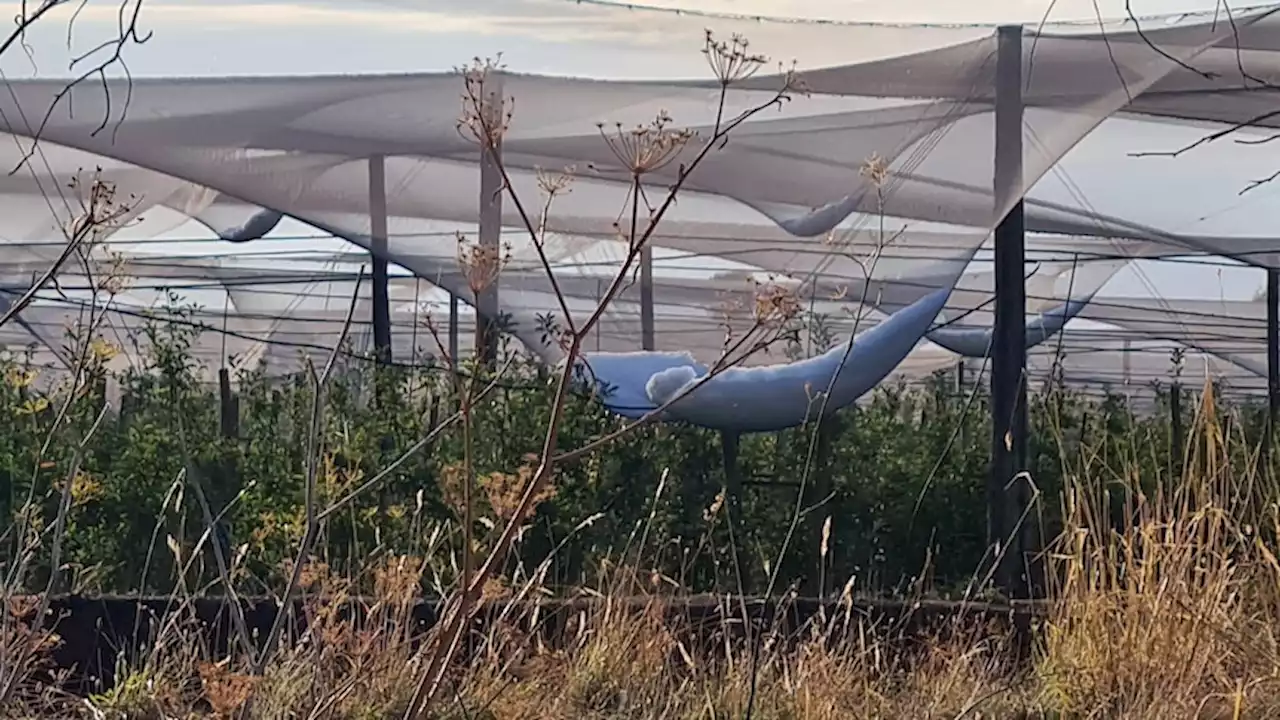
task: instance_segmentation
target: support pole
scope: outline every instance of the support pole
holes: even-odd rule
[[[652,247],[647,241],[641,250],[640,261],[640,285],[642,349],[648,351],[656,350],[655,337],[653,270],[652,266],[653,260]]]
[[[1278,414],[1280,416],[1280,270],[1268,268],[1266,289],[1267,319],[1266,338],[1267,342],[1268,400],[1268,410],[1265,436],[1263,442],[1264,458],[1270,459],[1276,431]]]
[[[730,531],[735,539],[733,546],[734,550],[732,579],[740,582],[742,555],[738,549],[741,542],[743,529],[742,525],[743,487],[741,467],[739,461],[740,433],[732,431],[721,431],[722,453],[725,477],[724,497],[724,507],[729,523]]]
[[[1000,221],[995,231],[995,312],[991,378],[992,436],[991,468],[987,486],[990,552],[993,560],[998,562],[994,576],[999,588],[1015,599],[1031,594],[1027,568],[1030,533],[1021,515],[1029,494],[1026,481],[1017,476],[1026,470],[1028,433],[1025,374],[1026,358],[1025,325],[1025,231],[1022,199],[1022,26],[1003,26],[998,29],[998,42],[995,99],[995,151],[994,194],[997,205],[1016,195],[1020,199]]]
[[[1130,338],[1124,338],[1122,348],[1122,359],[1123,385],[1127,387],[1131,385],[1132,381],[1131,361],[1132,351],[1132,346]]]
[[[1179,379],[1175,377],[1169,388],[1170,436],[1171,450],[1170,463],[1170,476],[1176,479],[1181,476],[1184,470],[1183,465],[1183,459],[1187,454],[1185,435],[1183,427],[1182,387]]]
[[[501,254],[500,239],[501,235],[503,182],[500,164],[502,139],[499,132],[493,152],[482,146],[480,162],[479,243],[488,258],[490,252],[495,262],[500,262]],[[499,313],[498,279],[496,275],[487,286],[481,289],[476,299],[476,322],[475,351],[477,359],[486,367],[493,368],[496,363],[499,330],[497,322]],[[490,73],[486,79],[483,90],[484,111],[492,114],[487,122],[493,124],[505,123],[503,77],[496,71]]]
[[[823,539],[823,528],[826,521],[833,516],[833,506],[826,503],[834,487],[834,464],[832,460],[833,447],[840,430],[840,415],[834,414],[818,420],[818,435],[811,483],[808,489],[809,496],[803,500],[805,506],[817,511],[810,513],[808,519],[810,546],[819,550],[817,567],[814,567],[806,590],[811,597],[827,598],[830,582],[828,569],[831,564],[830,544]]]
[[[239,437],[239,403],[233,392],[228,368],[222,367],[218,371],[219,385],[219,404],[220,428],[222,437],[231,439]]]
[[[374,156],[369,159],[369,202],[370,210],[373,299],[372,316],[375,355],[379,362],[388,363],[392,360],[391,328],[389,303],[387,247],[388,243],[388,233],[387,204],[385,188],[385,160],[383,156]]]
[[[449,300],[449,320],[448,343],[448,350],[452,363],[456,365],[459,361],[459,301],[456,294],[450,293]]]

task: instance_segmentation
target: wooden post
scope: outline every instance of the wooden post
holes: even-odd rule
[[[640,285],[642,349],[648,351],[656,350],[653,275],[653,257],[651,244],[647,241],[641,250],[640,261]]]
[[[501,139],[500,134],[493,152],[482,146],[480,160],[479,245],[488,253],[494,253],[495,259],[501,256],[502,203],[504,188],[500,163],[501,153]],[[482,365],[492,368],[496,362],[499,329],[497,323],[500,309],[498,281],[496,277],[487,287],[483,288],[476,299],[476,354]],[[488,123],[504,123],[504,95],[502,75],[494,70],[488,76],[483,87],[485,111],[492,113]]]

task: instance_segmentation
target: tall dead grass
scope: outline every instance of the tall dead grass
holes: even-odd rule
[[[1063,500],[1066,527],[1050,552],[1054,569],[1051,612],[1043,634],[1037,673],[1044,704],[1069,716],[1144,718],[1203,717],[1280,717],[1280,668],[1277,644],[1280,567],[1274,554],[1280,530],[1274,474],[1257,466],[1258,454],[1240,446],[1242,439],[1226,436],[1215,405],[1212,385],[1206,383],[1184,459],[1185,470],[1176,485],[1145,488],[1135,482],[1098,483],[1097,478],[1124,477],[1124,473],[1083,463],[1084,477],[1071,485]]]
[[[729,597],[710,631],[670,611],[669,595],[635,604],[635,568],[549,633],[548,618],[535,602],[518,610],[493,604],[512,589],[486,594],[492,610],[448,672],[444,692],[427,717],[463,720],[519,718],[730,718],[811,718],[1267,718],[1280,716],[1280,653],[1277,636],[1280,603],[1279,518],[1272,478],[1219,425],[1211,387],[1206,386],[1179,482],[1146,485],[1123,469],[1100,467],[1086,456],[1061,500],[1065,529],[1046,552],[1050,591],[1029,660],[1016,658],[1012,633],[979,625],[960,613],[944,632],[913,639],[905,623],[872,622],[855,607],[851,582],[838,602],[798,627],[752,624]],[[349,595],[353,585],[317,564],[302,574],[307,629],[287,634],[265,673],[255,677],[243,652],[215,658],[198,628],[172,622],[150,643],[147,657],[120,667],[113,689],[85,699],[60,693],[40,667],[5,670],[20,676],[2,712],[8,717],[173,718],[400,718],[408,705],[425,657],[412,610],[424,565],[414,558],[390,558],[370,570],[375,597],[362,605]],[[15,620],[4,643],[34,643],[40,657],[57,639]],[[754,633],[763,633],[761,661],[751,662]]]

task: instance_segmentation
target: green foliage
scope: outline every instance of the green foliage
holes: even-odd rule
[[[555,550],[544,585],[562,589],[595,584],[622,563],[640,567],[660,586],[695,591],[761,592],[798,506],[805,513],[779,569],[784,588],[793,582],[810,592],[836,592],[852,577],[862,590],[959,589],[980,566],[985,551],[987,460],[991,443],[986,396],[979,388],[954,388],[954,377],[942,373],[920,386],[890,385],[819,427],[741,437],[736,477],[726,477],[721,434],[678,424],[648,426],[557,472],[554,496],[541,504],[507,570],[525,578]],[[75,445],[95,423],[108,380],[119,386],[122,400],[93,433],[76,479],[63,556],[70,578],[66,591],[167,592],[176,587],[216,591],[215,543],[234,561],[240,593],[278,590],[302,533],[312,385],[307,373],[270,378],[264,369],[236,377],[238,437],[223,437],[217,377],[206,377],[190,358],[197,328],[156,318],[145,330],[145,364],[111,376],[101,371],[41,452],[58,413],[41,404],[23,357],[9,358],[0,390],[0,516],[5,518],[3,558],[13,558],[21,540],[14,531],[24,506],[38,529],[52,520]],[[354,577],[382,556],[414,555],[427,561],[426,591],[441,592],[459,573],[460,519],[456,487],[465,452],[461,425],[453,425],[373,488],[325,520],[316,555],[332,571]],[[459,405],[453,377],[437,368],[379,367],[348,359],[327,389],[318,493],[325,508],[382,471]],[[1177,475],[1167,389],[1159,389],[1156,411],[1138,415],[1115,393],[1098,400],[1051,387],[1032,394],[1032,481],[1041,498],[1030,518],[1038,535],[1053,537],[1059,490],[1089,452],[1100,468],[1120,468],[1153,484]],[[542,446],[555,381],[531,363],[516,363],[499,388],[473,409],[474,465],[480,496],[476,533],[481,551],[500,525],[501,500],[485,495],[491,475],[516,473]],[[576,448],[622,425],[593,399],[575,396],[567,409],[558,446]],[[41,588],[48,574],[49,542],[42,541],[24,585]],[[1255,433],[1262,420],[1254,407],[1232,411],[1236,433]],[[196,487],[219,515],[218,528],[207,534]],[[1184,426],[1195,404],[1185,389]],[[717,500],[726,488],[737,489],[737,499]]]

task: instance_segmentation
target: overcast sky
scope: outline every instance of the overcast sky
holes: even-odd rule
[[[643,72],[640,59],[652,68],[657,52],[686,44],[695,62],[701,39],[663,37],[653,17],[613,10],[577,0],[313,0],[304,3],[281,0],[143,0],[141,29],[155,33],[145,46],[128,48],[131,70],[142,75],[196,75],[389,72],[445,70],[478,56],[503,52],[516,67],[531,72],[620,75]],[[642,4],[659,7],[692,7],[708,12],[862,22],[953,23],[1040,22],[1047,13],[1050,20],[1092,22],[1099,12],[1106,18],[1125,18],[1125,0],[1084,0],[653,0]],[[34,29],[29,43],[38,61],[36,68],[24,57],[6,57],[3,66],[7,72],[58,74],[65,72],[67,25],[78,0]],[[85,49],[103,38],[118,21],[118,0],[89,0],[79,14],[73,45]],[[1132,11],[1139,16],[1214,9],[1214,0],[1131,0]],[[9,0],[0,4],[12,18],[20,4]],[[807,47],[806,57],[830,49]]]
[[[135,76],[349,73],[439,71],[463,64],[473,57],[502,53],[509,66],[519,71],[604,77],[687,76],[701,71],[700,37],[673,37],[653,14],[630,12],[572,0],[323,0],[307,2],[216,0],[143,0],[139,30],[152,36],[145,45],[125,47],[124,56]],[[1093,22],[1099,12],[1108,19],[1125,17],[1125,0],[1051,0],[649,0],[646,5],[696,8],[702,11],[857,22],[954,23],[1040,22],[1049,10],[1049,20]],[[88,0],[73,27],[68,20],[77,2],[45,19],[27,36],[27,54],[15,47],[0,60],[0,66],[9,78],[68,75],[68,58],[109,36],[118,20],[117,0]],[[1148,263],[1144,269],[1161,294],[1248,299],[1262,282],[1260,271],[1229,271]],[[858,28],[817,30],[805,47],[770,48],[768,23],[750,35],[759,49],[781,59],[793,52],[818,65],[831,58],[922,49],[909,47],[877,48],[859,43]],[[1132,0],[1133,13],[1144,16],[1176,12],[1214,12],[1214,0]],[[1131,273],[1109,287],[1110,293],[1148,295],[1145,283]],[[1148,198],[1185,211],[1185,198]],[[0,2],[6,18],[16,16],[18,2]],[[1269,202],[1268,193],[1258,192],[1254,203]]]

